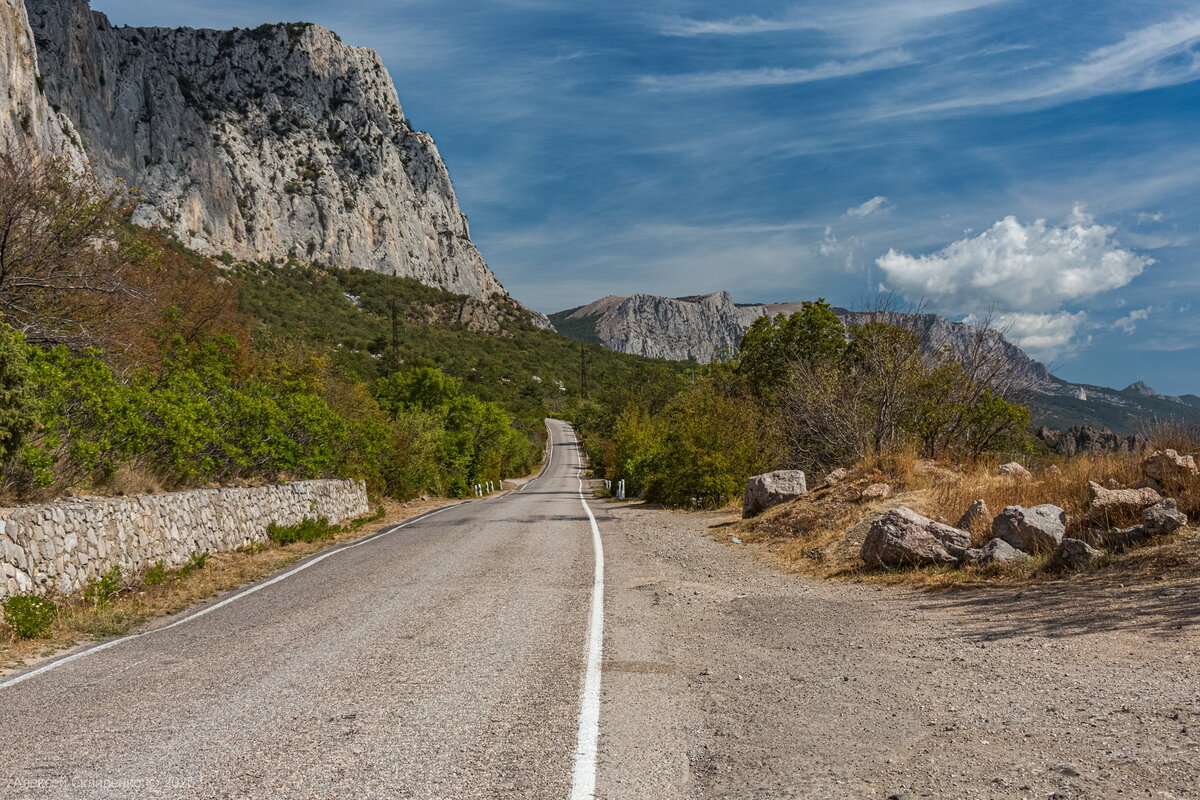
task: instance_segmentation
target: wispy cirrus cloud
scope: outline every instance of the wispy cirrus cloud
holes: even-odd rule
[[[1200,80],[1200,15],[1188,14],[1130,31],[1117,42],[1093,49],[1075,62],[1055,68],[1025,84],[996,89],[994,79],[971,88],[947,99],[930,102],[919,102],[890,112],[884,116],[924,115],[942,112],[957,112],[1001,106],[1025,106],[1044,107],[1091,97],[1143,91]]]
[[[891,69],[914,63],[912,55],[902,50],[892,50],[864,58],[845,61],[828,61],[812,67],[786,68],[770,67],[668,75],[653,75],[640,77],[639,81],[645,88],[656,91],[693,92],[809,83]]]

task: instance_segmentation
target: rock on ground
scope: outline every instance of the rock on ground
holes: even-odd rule
[[[750,478],[745,491],[743,505],[743,517],[748,518],[756,515],[769,508],[787,501],[806,493],[805,472],[797,470],[781,470],[760,475]]]
[[[1062,570],[1071,570],[1080,568],[1093,561],[1103,556],[1103,552],[1092,547],[1084,541],[1070,538],[1064,538],[1055,549],[1051,558],[1051,568]]]
[[[1173,534],[1188,523],[1188,519],[1186,515],[1179,511],[1177,501],[1173,499],[1166,499],[1145,510],[1142,515],[1142,525],[1147,531],[1150,536],[1163,536]]]
[[[968,508],[955,527],[973,532],[982,532],[990,527],[992,516],[986,503],[982,498],[973,502]]]
[[[992,521],[992,532],[994,537],[1002,539],[1017,549],[1027,552],[1049,552],[1055,549],[1064,537],[1066,520],[1064,509],[1047,503],[1033,507],[1009,506]]]
[[[1196,476],[1198,472],[1194,457],[1190,455],[1182,455],[1172,449],[1168,449],[1161,451],[1156,451],[1146,458],[1142,464],[1143,473],[1155,488],[1175,487]]]
[[[978,564],[1009,563],[1029,558],[1029,554],[1013,547],[1002,539],[997,538],[991,540],[981,548],[967,549],[963,557],[963,562]]]
[[[875,483],[866,487],[861,493],[861,499],[865,501],[880,499],[884,499],[890,496],[892,491],[891,486],[886,483]]]
[[[1024,479],[1031,478],[1032,474],[1023,466],[1015,461],[999,466],[998,473],[1000,476],[1004,476]]]
[[[824,481],[828,485],[833,486],[837,485],[848,478],[851,474],[849,469],[843,468],[837,468],[825,476]]]
[[[862,546],[861,555],[865,563],[871,567],[907,567],[931,564],[958,562],[972,542],[968,532],[940,523],[916,513],[907,507],[902,506],[882,515],[873,522]]]
[[[1129,513],[1138,513],[1162,500],[1162,496],[1154,488],[1109,489],[1093,481],[1088,483],[1089,499],[1088,516],[1093,519],[1100,520],[1106,519],[1116,514]]]

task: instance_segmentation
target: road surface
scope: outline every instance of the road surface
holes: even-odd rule
[[[300,569],[147,632],[40,671],[0,680],[0,800],[58,798],[582,798],[613,799],[981,797],[1200,797],[1199,587],[1152,587],[1099,604],[1070,596],[1060,585],[1001,597],[939,597],[783,576],[745,550],[717,544],[702,530],[722,518],[656,511],[631,503],[593,502],[599,525],[594,529],[580,494],[580,457],[569,427],[551,422],[553,460],[543,476],[517,493],[452,508],[298,565]],[[597,538],[603,541],[603,605],[597,604]],[[603,624],[603,660],[592,632]]]

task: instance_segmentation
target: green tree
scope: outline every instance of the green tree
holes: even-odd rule
[[[9,460],[19,451],[29,434],[34,430],[38,419],[36,402],[30,387],[31,370],[28,346],[21,333],[0,322],[0,462]]]
[[[793,365],[837,356],[846,347],[846,331],[839,318],[833,313],[829,304],[822,298],[789,316],[761,317],[756,319],[743,337],[737,360],[737,370],[758,398],[769,401],[774,399]]]

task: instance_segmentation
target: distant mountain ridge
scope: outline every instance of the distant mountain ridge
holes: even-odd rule
[[[735,352],[746,330],[759,317],[802,310],[805,303],[737,304],[726,290],[705,295],[671,298],[645,294],[606,297],[593,303],[549,315],[557,330],[577,340],[598,343],[620,352],[671,360],[692,360],[703,364],[726,353]],[[1076,426],[1107,428],[1121,435],[1141,434],[1152,420],[1173,419],[1200,425],[1200,396],[1171,397],[1159,394],[1139,381],[1122,390],[1065,381],[1051,374],[1047,368],[996,332],[993,341],[1010,368],[1032,389],[1031,407],[1035,425],[1064,429]],[[947,347],[962,354],[979,329],[935,314],[908,314],[893,312],[857,312],[835,307],[834,311],[847,326],[880,320],[918,332],[931,354]]]

